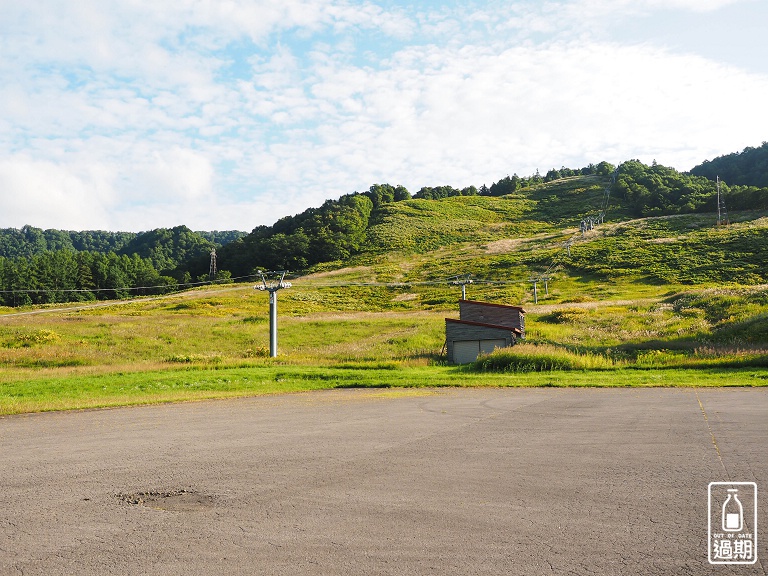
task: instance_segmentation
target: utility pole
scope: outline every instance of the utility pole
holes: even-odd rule
[[[717,221],[717,225],[720,226],[721,224],[721,208],[720,185],[719,174],[716,178],[717,186],[717,214],[718,212]]]
[[[269,272],[264,272],[260,271],[257,273],[261,276],[262,284],[254,286],[255,290],[268,291],[270,295],[270,357],[277,357],[278,342],[277,333],[277,291],[283,288],[290,288],[292,284],[284,281],[287,271]]]
[[[723,225],[729,225],[730,223],[726,207],[725,202],[721,194],[719,175],[717,178],[717,193],[718,215],[718,226]]]

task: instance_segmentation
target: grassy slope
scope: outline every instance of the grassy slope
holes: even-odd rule
[[[603,183],[595,179],[579,178],[556,182],[515,198],[453,198],[440,201],[411,201],[390,205],[371,232],[370,250],[336,271],[329,265],[279,293],[281,357],[268,359],[268,296],[245,286],[201,290],[157,300],[23,316],[0,310],[0,413],[192,399],[352,385],[599,385],[726,384],[759,385],[767,382],[768,302],[765,272],[768,220],[761,214],[732,214],[733,226],[715,230],[711,215],[631,220],[613,206],[608,223],[582,237],[576,228],[581,215],[594,210],[602,198]],[[523,353],[537,357],[536,373],[491,374],[440,365],[446,315],[456,317],[459,288],[442,283],[419,284],[466,272],[492,282],[469,286],[469,298],[525,305],[529,342],[548,345],[520,347],[517,358],[500,360],[506,368],[520,370]],[[533,305],[529,278],[544,271],[554,260],[560,263],[538,305]],[[337,286],[344,283],[401,282],[400,286]],[[578,369],[570,372],[548,371],[550,366]],[[569,258],[562,244],[574,238]]]

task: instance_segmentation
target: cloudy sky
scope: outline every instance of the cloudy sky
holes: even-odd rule
[[[402,184],[414,193],[424,185],[481,186],[516,172],[522,176],[563,166],[576,168],[605,160],[615,163],[634,158],[687,170],[701,161],[768,141],[768,34],[768,3],[764,0],[423,0],[57,0],[0,0],[0,226],[138,231],[184,224],[196,230],[250,229],[377,183]]]

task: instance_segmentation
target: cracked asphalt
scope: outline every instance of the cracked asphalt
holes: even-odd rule
[[[565,574],[569,575],[664,574],[766,574],[768,559],[768,389],[492,389],[342,390],[232,400],[0,418],[0,575],[377,574]],[[758,483],[758,563],[746,566],[710,566],[707,559],[707,488],[714,480]]]

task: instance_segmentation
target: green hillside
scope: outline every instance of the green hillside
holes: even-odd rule
[[[545,276],[574,297],[585,282],[633,281],[657,285],[666,283],[683,286],[726,284],[756,285],[765,282],[766,242],[762,210],[730,210],[730,226],[716,228],[714,212],[707,210],[716,193],[714,182],[681,175],[665,167],[645,166],[634,161],[620,168],[618,179],[596,175],[574,176],[528,186],[505,196],[459,195],[436,199],[377,200],[375,209],[369,195],[350,195],[255,231],[218,249],[219,278],[252,276],[256,269],[290,269],[294,276],[356,266],[370,267],[369,278],[377,282],[432,282],[461,274],[473,274],[477,280],[496,283],[498,292],[520,299],[531,278]],[[211,242],[181,226],[172,230],[156,230],[126,240],[119,254],[74,253],[70,250],[50,251],[18,259],[0,258],[1,301],[11,305],[100,299],[169,292],[197,279],[207,280]],[[581,223],[602,215],[602,223],[582,234]],[[668,214],[636,219],[637,211]]]
[[[459,196],[435,200],[404,200],[385,205],[366,229],[366,243],[349,258],[319,264],[292,279],[293,288],[280,291],[280,356],[269,359],[268,298],[249,284],[216,285],[159,297],[112,303],[0,308],[0,413],[211,398],[348,386],[525,385],[768,385],[768,294],[767,281],[768,213],[757,211],[733,211],[730,225],[717,227],[714,212],[633,218],[618,200],[610,200],[605,222],[582,233],[578,227],[587,214],[599,212],[605,191],[602,179],[578,177],[543,184],[529,191],[504,197]],[[471,274],[476,282],[466,287],[470,299],[520,305],[526,309],[526,342],[480,359],[474,366],[447,366],[443,351],[446,317],[456,317],[460,287],[450,284],[449,276]],[[534,301],[532,278],[538,278],[538,302]],[[126,257],[129,268],[144,261]]]
[[[766,385],[768,378],[768,213],[760,203],[741,208],[748,198],[761,198],[767,190],[720,187],[729,208],[726,225],[717,225],[715,182],[632,161],[622,168],[556,178],[556,173],[522,184],[509,177],[491,188],[502,195],[441,187],[411,196],[402,188],[376,186],[364,194],[351,194],[253,232],[218,249],[220,271],[252,273],[256,266],[290,264],[292,289],[279,291],[280,356],[269,359],[268,298],[249,284],[210,284],[189,290],[174,277],[160,275],[152,263],[171,254],[166,246],[200,251],[210,246],[180,230],[145,236],[146,255],[51,250],[25,258],[0,259],[4,301],[17,306],[0,309],[0,413],[194,399],[349,386],[497,385]],[[469,275],[474,282],[466,287],[469,299],[524,306],[526,313],[526,341],[462,367],[448,366],[444,355],[445,317],[456,317],[460,288],[450,279]],[[193,276],[195,265],[208,268],[204,252],[198,265],[189,260],[172,272]],[[123,301],[93,303],[105,294]],[[24,281],[39,283],[35,292],[26,290]],[[68,283],[83,288],[67,292]]]
[[[721,281],[736,274],[740,282],[755,283],[762,279],[760,241],[745,233],[719,249],[719,240],[702,233],[681,241],[682,254],[654,238],[655,249],[635,248],[632,227],[577,252],[568,262],[559,262],[558,249],[579,229],[596,222],[614,223],[641,217],[699,215],[717,211],[718,187],[721,214],[768,209],[768,188],[730,185],[656,164],[647,165],[632,159],[616,167],[604,162],[576,170],[563,167],[526,178],[507,176],[489,186],[458,188],[449,186],[423,187],[413,196],[403,187],[377,183],[363,193],[353,192],[267,226],[258,226],[249,234],[233,232],[196,233],[183,226],[134,234],[99,232],[66,232],[31,228],[0,230],[0,303],[14,306],[72,301],[113,299],[132,294],[154,294],[185,289],[203,282],[253,278],[258,270],[283,269],[299,274],[348,266],[350,262],[367,262],[385,254],[419,255],[443,248],[456,254],[463,246],[500,241],[491,250],[506,252],[502,259],[477,258],[470,268],[493,279],[543,274],[568,267],[575,273],[608,276],[641,270],[650,279],[688,283]],[[456,273],[462,258],[435,257],[410,273],[411,280],[433,280],[444,272]],[[216,246],[218,257],[217,277],[209,278],[210,250]],[[687,265],[687,250],[697,251],[705,261]],[[511,240],[530,249],[511,252],[500,248]],[[763,164],[752,166],[748,174],[757,181]],[[721,252],[732,251],[727,275],[719,266],[729,257]]]

